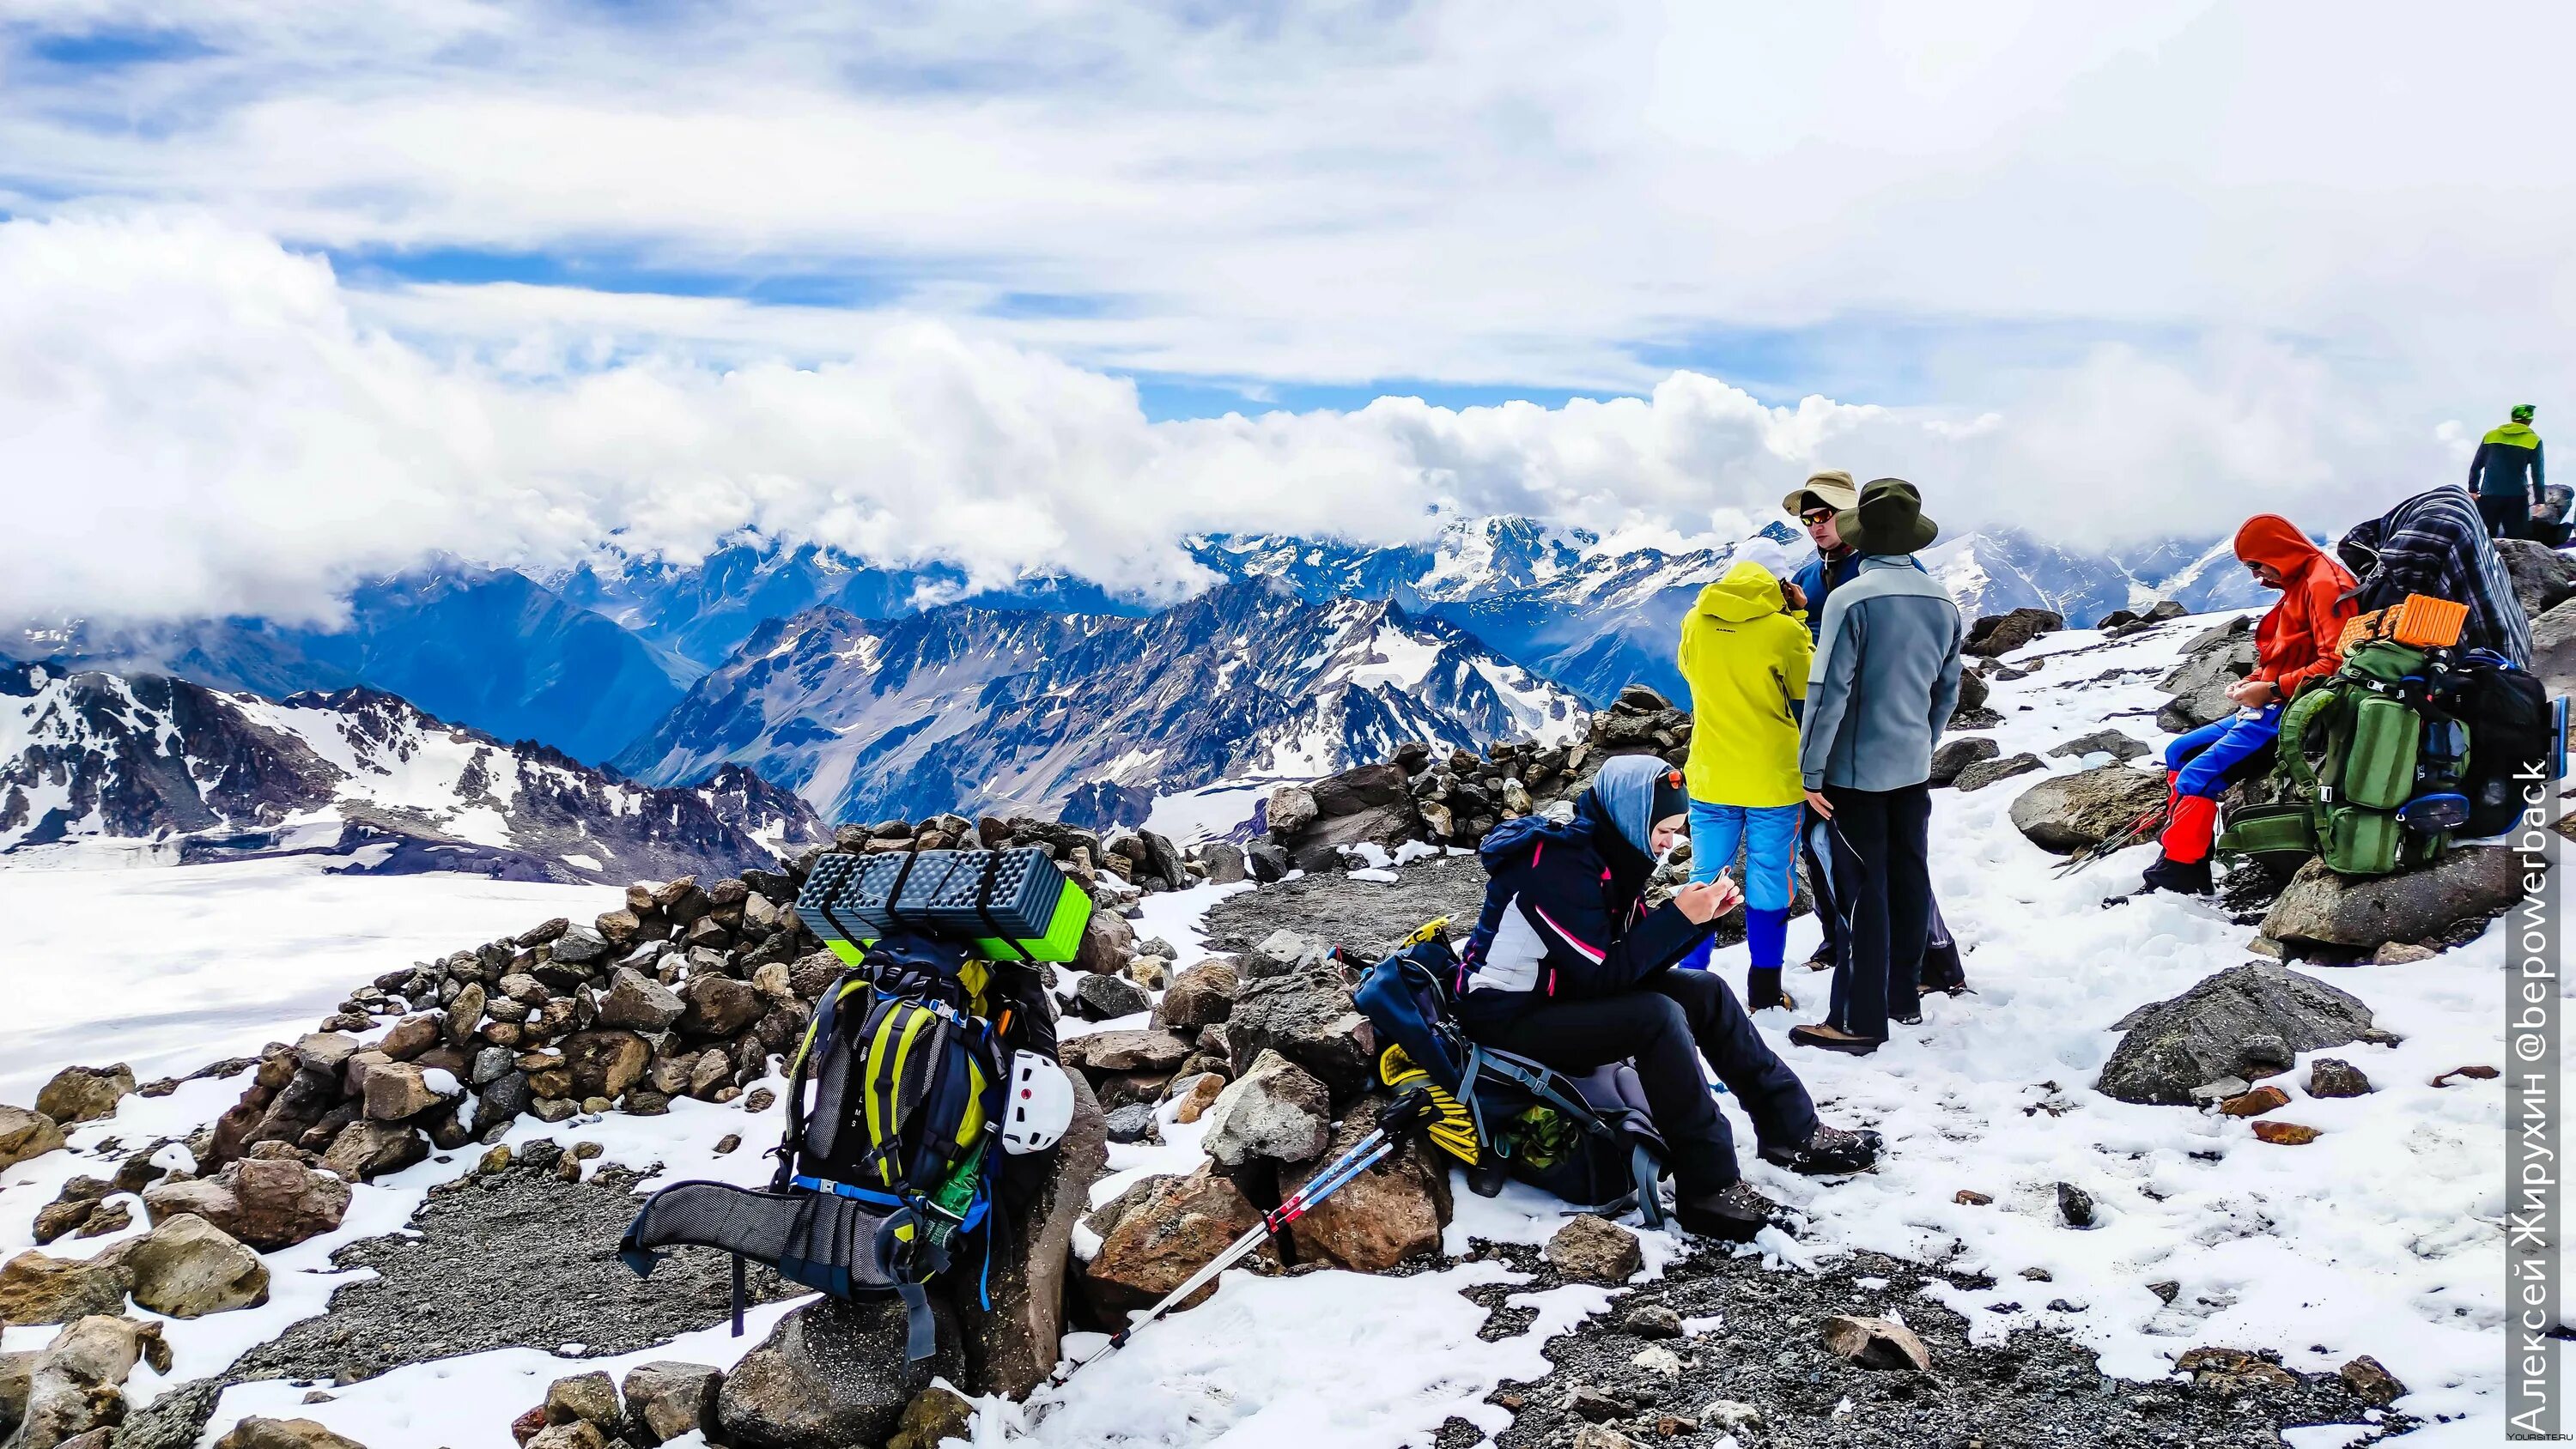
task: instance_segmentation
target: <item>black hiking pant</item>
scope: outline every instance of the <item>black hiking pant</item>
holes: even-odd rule
[[[1933,910],[1928,868],[1929,786],[1919,784],[1891,791],[1866,791],[1827,786],[1824,793],[1835,810],[1830,826],[1840,947],[1834,975],[1828,1023],[1852,1035],[1882,1040],[1888,1037],[1890,1016],[1911,1017],[1920,1014],[1920,979]]]
[[[1814,1136],[1818,1120],[1811,1099],[1794,1073],[1765,1042],[1730,989],[1715,972],[1665,969],[1618,996],[1549,1002],[1520,993],[1469,992],[1460,1002],[1460,1019],[1473,1040],[1578,1075],[1610,1063],[1632,1058],[1655,1123],[1671,1150],[1671,1169],[1681,1196],[1692,1199],[1720,1190],[1740,1177],[1731,1128],[1715,1104],[1701,1066],[1702,1058],[1753,1118],[1762,1147],[1804,1148]]]
[[[2492,537],[2507,539],[2527,539],[2531,537],[2530,499],[2521,494],[2502,495],[2479,493],[2476,500],[2481,517]]]
[[[1841,945],[1840,908],[1833,884],[1830,866],[1831,826],[1808,811],[1802,830],[1800,848],[1811,897],[1823,936],[1816,957],[1831,963],[1839,960]],[[1918,976],[1919,991],[1955,992],[1966,988],[1962,954],[1945,921],[1936,897],[1931,900],[1927,940]]]

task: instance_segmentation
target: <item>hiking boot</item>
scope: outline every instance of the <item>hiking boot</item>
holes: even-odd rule
[[[1795,1001],[1782,988],[1781,969],[1775,968],[1749,968],[1745,1003],[1749,1011],[1759,1011],[1776,1007],[1795,1008]]]
[[[2192,862],[2178,862],[2160,854],[2157,860],[2144,871],[2143,886],[2148,890],[2162,890],[2190,896],[2207,896],[2215,891],[2211,864],[2207,858]]]
[[[1835,953],[1830,944],[1821,944],[1804,964],[1811,971],[1832,971],[1836,965]]]
[[[1480,1160],[1469,1167],[1465,1175],[1468,1189],[1478,1197],[1489,1198],[1497,1196],[1509,1179],[1508,1166],[1504,1160],[1488,1155],[1480,1155]]]
[[[1795,1026],[1788,1034],[1790,1042],[1794,1045],[1813,1047],[1855,1056],[1864,1056],[1874,1053],[1883,1043],[1882,1039],[1849,1035],[1820,1024]]]
[[[1876,1162],[1882,1147],[1881,1134],[1871,1130],[1848,1131],[1820,1124],[1806,1146],[1796,1148],[1762,1148],[1762,1159],[1802,1175],[1818,1176],[1849,1174],[1867,1170]]]
[[[1772,1222],[1780,1207],[1740,1178],[1719,1191],[1695,1197],[1683,1197],[1674,1205],[1673,1218],[1685,1231],[1695,1235],[1747,1243]]]

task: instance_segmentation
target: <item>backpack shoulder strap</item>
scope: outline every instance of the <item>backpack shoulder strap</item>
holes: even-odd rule
[[[2318,682],[2300,693],[2284,710],[2278,730],[2277,768],[2286,779],[2303,793],[2314,794],[2319,784],[2315,770],[2307,758],[2305,740],[2316,719],[2342,700],[2341,688],[2333,678]]]
[[[771,1185],[774,1191],[787,1191],[795,1174],[795,1160],[803,1145],[805,1134],[805,1089],[818,1043],[828,1044],[835,1030],[842,997],[868,984],[858,972],[846,971],[826,989],[802,1039],[791,1067],[784,1100],[784,1125],[781,1144],[775,1151],[780,1161]]]

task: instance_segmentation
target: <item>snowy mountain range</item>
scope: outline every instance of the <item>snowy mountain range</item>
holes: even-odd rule
[[[354,590],[345,628],[318,629],[231,618],[122,630],[69,621],[0,634],[0,656],[44,663],[52,675],[174,676],[213,689],[269,698],[376,690],[533,757],[547,749],[670,787],[740,764],[788,787],[831,821],[986,805],[1065,810],[1100,823],[1138,819],[1156,790],[1196,787],[1227,775],[1322,772],[1415,738],[1447,745],[1551,730],[1635,680],[1684,699],[1672,644],[1697,592],[1748,548],[1780,568],[1810,556],[1797,530],[1777,522],[1752,539],[1685,548],[1633,547],[1522,518],[1451,519],[1423,543],[1379,545],[1273,535],[1211,535],[1187,540],[1190,555],[1223,583],[1159,613],[1077,577],[1030,577],[1000,591],[970,592],[959,570],[881,568],[827,549],[745,538],[688,566],[604,549],[581,567],[538,575],[455,562]],[[2202,611],[2263,601],[2223,544],[2178,538],[2099,555],[2004,531],[1942,541],[1925,558],[1970,616],[2044,606],[2079,624],[2165,596]]]
[[[393,695],[361,688],[270,699],[151,674],[65,673],[42,665],[0,664],[0,857],[56,847],[133,850],[148,859],[184,861],[295,853],[349,856],[360,871],[460,870],[504,879],[613,882],[764,867],[825,833],[799,798],[739,770],[710,771],[695,788],[652,789],[603,774],[542,745],[506,745],[482,733],[445,724]]]
[[[1570,737],[1588,714],[1580,698],[1495,655],[1458,627],[1382,600],[1307,600],[1276,579],[1232,582],[1145,619],[950,604],[889,621],[827,606],[766,625],[616,763],[637,778],[665,782],[692,778],[721,763],[738,763],[795,790],[832,820],[859,820],[935,810],[1053,812],[1087,825],[1140,821],[1155,794],[1247,775],[1310,776],[1385,757],[1406,740],[1458,745],[1507,737]]]

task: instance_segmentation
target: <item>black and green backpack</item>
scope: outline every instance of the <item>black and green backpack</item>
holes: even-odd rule
[[[2455,714],[2457,695],[2449,649],[2423,649],[2388,638],[2354,644],[2336,673],[2303,689],[2281,714],[2276,767],[2288,799],[2235,812],[2216,845],[2221,852],[2290,864],[2313,853],[2339,874],[2358,876],[2384,875],[2435,860],[2470,818],[2469,799],[2463,792],[2471,745],[2468,728]]]
[[[740,1331],[745,1260],[769,1263],[784,1278],[850,1301],[892,1296],[907,1307],[909,1358],[927,1359],[937,1348],[925,1285],[976,1242],[989,1265],[994,1199],[1006,1066],[1015,1048],[1054,1053],[1042,987],[1028,967],[969,960],[962,945],[898,931],[870,942],[860,962],[822,993],[790,1067],[778,1167],[766,1190],[706,1181],[675,1183],[650,1197],[620,1241],[620,1257],[639,1274],[649,1273],[665,1249],[682,1245],[714,1246],[734,1254],[735,1328]]]

